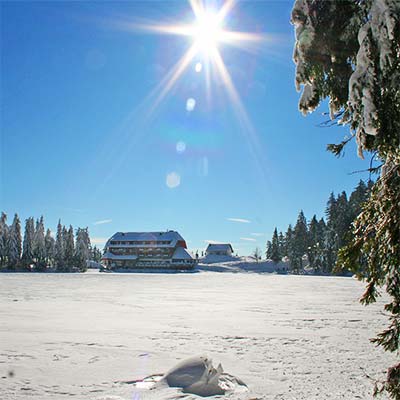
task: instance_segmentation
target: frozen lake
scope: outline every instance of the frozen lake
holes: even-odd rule
[[[351,278],[271,275],[261,274],[201,272],[196,274],[0,274],[0,364],[1,396],[2,400],[35,399],[92,399],[99,400],[136,399],[196,399],[196,395],[187,395],[174,388],[164,391],[139,389],[123,382],[165,372],[181,360],[191,356],[205,354],[212,358],[215,365],[221,363],[225,371],[243,380],[249,388],[249,393],[218,396],[224,399],[274,399],[278,400],[370,399],[374,378],[382,378],[382,372],[394,359],[367,341],[387,323],[382,313],[382,301],[366,308],[358,303],[364,285]]]

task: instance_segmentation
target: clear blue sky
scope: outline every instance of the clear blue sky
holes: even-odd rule
[[[295,90],[292,56],[294,35],[290,21],[291,1],[240,1],[224,21],[228,29],[262,32],[273,38],[252,51],[242,51],[227,45],[219,45],[220,51],[254,128],[252,132],[239,124],[234,106],[225,92],[222,81],[212,81],[211,103],[207,101],[203,71],[195,72],[195,64],[202,61],[202,54],[195,58],[173,89],[149,117],[148,112],[154,98],[148,96],[191,44],[191,37],[158,35],[120,29],[116,21],[190,22],[193,18],[189,4],[184,1],[146,1],[125,2],[1,2],[1,176],[0,209],[8,213],[10,220],[16,211],[24,221],[28,216],[45,216],[46,225],[53,230],[59,218],[66,224],[89,227],[93,242],[101,244],[116,231],[138,231],[176,229],[183,235],[191,249],[204,249],[208,240],[230,242],[240,254],[248,254],[257,246],[263,249],[275,226],[282,230],[295,221],[300,208],[309,219],[314,213],[322,217],[329,192],[351,191],[360,178],[368,179],[368,174],[348,175],[353,171],[368,168],[368,161],[358,160],[354,146],[350,146],[344,158],[337,159],[325,150],[326,143],[341,141],[348,128],[321,128],[316,126],[325,119],[326,105],[305,118],[297,110],[299,94]],[[189,97],[195,99],[196,107],[188,112],[185,105]],[[168,173],[173,184],[180,176],[180,185],[171,188],[167,184]],[[233,221],[228,218],[250,221]]]

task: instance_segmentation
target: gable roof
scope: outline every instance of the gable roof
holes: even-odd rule
[[[230,249],[231,251],[232,252],[233,252],[233,248],[232,248],[231,244],[227,243],[218,243],[216,244],[209,244],[206,250],[207,251],[226,251]]]
[[[171,231],[160,232],[162,231],[152,232],[116,232],[107,242],[105,246],[106,248],[112,244],[110,243],[115,241],[119,242],[158,242],[162,241],[169,242],[168,244],[157,244],[157,246],[168,247],[175,247],[178,241],[185,241],[182,237],[178,232],[169,230]]]
[[[191,260],[194,258],[189,254],[187,250],[182,247],[177,247],[172,257],[172,259]]]

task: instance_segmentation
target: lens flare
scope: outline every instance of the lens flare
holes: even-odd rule
[[[274,37],[263,33],[245,32],[229,30],[229,15],[238,0],[226,0],[219,9],[208,9],[206,0],[188,0],[194,16],[193,22],[184,24],[174,24],[150,21],[135,21],[124,19],[114,22],[112,27],[126,31],[133,32],[140,31],[158,35],[170,35],[181,36],[190,42],[187,49],[149,95],[144,99],[142,109],[146,108],[142,117],[145,122],[149,120],[163,101],[172,93],[177,83],[183,76],[186,70],[191,67],[198,73],[203,72],[205,85],[206,103],[202,109],[211,110],[210,106],[218,91],[222,87],[233,110],[234,117],[239,121],[240,131],[244,136],[254,158],[257,162],[263,175],[265,175],[261,161],[265,156],[259,152],[262,147],[233,80],[226,66],[219,48],[226,45],[234,46],[241,50],[253,53],[260,49],[259,45],[273,42]],[[180,176],[174,172],[167,175],[166,183],[168,187],[173,188],[180,185]],[[186,100],[186,110],[189,114],[193,113],[197,105],[195,99],[191,98]],[[204,166],[205,175],[208,174],[208,159]]]
[[[222,58],[219,49],[220,45],[228,45],[235,46],[242,50],[252,51],[255,44],[265,42],[268,38],[265,34],[248,32],[232,31],[224,28],[225,21],[235,4],[236,0],[226,0],[219,10],[208,9],[204,0],[188,0],[194,15],[194,20],[192,24],[174,24],[158,23],[149,21],[143,22],[128,21],[124,20],[113,25],[120,29],[130,31],[142,31],[159,35],[176,35],[190,38],[192,43],[181,58],[158,86],[155,100],[150,113],[152,113],[160,103],[172,90],[179,79],[191,63],[195,57],[199,59],[194,68],[196,72],[201,72],[204,67],[207,96],[210,100],[211,79],[212,73],[220,74],[222,69],[215,66]],[[221,75],[220,80],[227,82]],[[232,88],[227,89],[232,94]]]

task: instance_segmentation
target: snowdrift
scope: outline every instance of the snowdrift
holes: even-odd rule
[[[223,395],[227,393],[243,393],[248,391],[247,387],[242,380],[224,372],[220,363],[215,369],[210,358],[206,356],[195,356],[182,361],[163,375],[155,375],[147,377],[142,380],[133,382],[136,387],[140,389],[162,390],[168,387],[180,389],[184,393],[193,394],[204,397]]]
[[[286,273],[290,269],[290,265],[288,261],[283,261],[276,263],[271,260],[266,260],[257,262],[253,257],[238,257],[216,256],[208,256],[199,260],[198,268],[199,270],[219,272],[248,272],[271,273]]]

